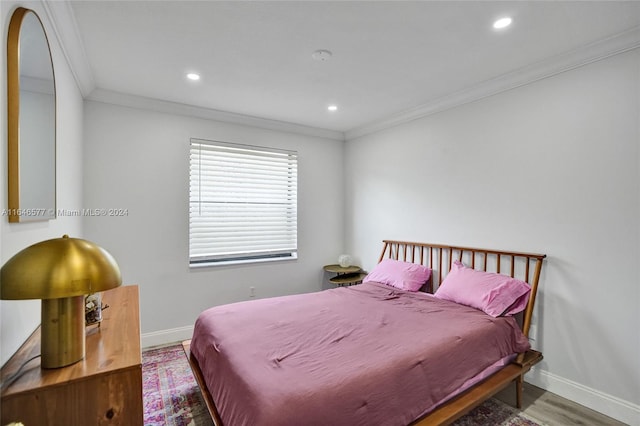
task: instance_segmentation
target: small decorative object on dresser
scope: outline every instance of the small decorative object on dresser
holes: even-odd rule
[[[329,282],[337,286],[347,286],[361,283],[364,278],[367,274],[358,266],[353,265],[345,267],[339,264],[333,264],[329,265],[324,265],[323,270],[336,274],[335,276],[329,279]]]
[[[102,320],[102,311],[110,306],[106,305],[103,305],[101,293],[93,293],[85,296],[85,322],[86,326],[97,324],[99,327]]]

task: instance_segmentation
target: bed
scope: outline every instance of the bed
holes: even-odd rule
[[[435,425],[451,423],[511,383],[515,383],[517,405],[521,405],[523,375],[543,357],[541,353],[531,349],[527,338],[531,322],[544,255],[403,241],[384,240],[379,262],[362,284],[314,293],[248,301],[210,308],[198,316],[192,340],[182,343],[212,418],[218,426],[263,425]]]

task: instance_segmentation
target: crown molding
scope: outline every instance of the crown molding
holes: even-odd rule
[[[40,0],[43,6],[65,58],[84,99],[136,108],[226,122],[273,130],[344,141],[344,133],[330,130],[317,128],[291,123],[205,108],[155,99],[115,92],[97,88],[87,57],[75,16],[71,4],[67,1],[56,1]]]
[[[272,130],[288,132],[343,141],[357,138],[469,103],[586,65],[640,47],[640,25],[622,33],[609,37],[482,82],[410,109],[344,132],[317,128],[291,123],[160,100],[97,89],[71,5],[68,1],[40,0],[48,17],[60,46],[83,97],[89,100],[182,115],[186,115],[206,119],[233,123]]]
[[[44,10],[50,22],[59,45],[79,89],[84,98],[93,91],[95,87],[95,83],[80,34],[75,16],[69,1],[53,1],[41,0]]]
[[[340,141],[344,141],[344,133],[337,131],[296,124],[246,115],[184,104],[101,89],[96,89],[90,95],[85,97],[86,100],[166,113],[236,124],[269,130],[285,132]]]
[[[392,127],[415,120],[469,103],[546,78],[640,47],[640,26],[614,36],[591,43],[570,51],[482,82],[466,89],[458,91],[422,105],[345,132],[345,140],[351,140]]]

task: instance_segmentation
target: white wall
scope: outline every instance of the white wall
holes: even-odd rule
[[[15,2],[2,0],[0,8],[0,23],[3,36],[2,49],[2,57],[6,58],[6,45],[8,28],[11,16],[16,7],[21,6],[35,10],[43,22],[52,52],[57,94],[57,147],[57,168],[56,173],[57,207],[67,209],[80,209],[82,205],[82,140],[83,100],[49,22],[40,2]],[[9,224],[6,217],[0,217],[0,264],[3,264],[15,254],[30,245],[46,239],[61,237],[65,233],[75,237],[82,237],[82,223],[79,217],[62,217],[49,221],[29,223]],[[6,301],[0,302],[0,364],[4,364],[30,334],[40,324],[40,301]],[[0,162],[3,172],[0,181],[0,198],[3,208],[7,208],[7,176],[6,172],[7,156],[6,67],[3,59],[0,69],[0,133]]]
[[[640,159],[639,148],[640,52],[636,50],[485,99],[351,141],[346,142],[346,249],[360,257],[365,267],[371,267],[377,258],[383,238],[445,243],[546,253],[548,257],[543,271],[534,324],[536,330],[533,345],[543,351],[544,361],[528,379],[536,384],[637,426],[640,418],[640,336],[638,332],[640,299]]]
[[[248,299],[250,286],[256,287],[256,298],[320,290],[323,280],[322,264],[335,262],[343,247],[343,177],[342,166],[343,142],[268,130],[88,101],[85,105],[85,201],[88,208],[128,208],[127,217],[86,217],[84,223],[85,237],[99,243],[113,254],[121,267],[124,283],[140,285],[143,344],[149,345],[189,337],[198,313],[211,306]],[[299,198],[298,202],[299,260],[236,266],[220,266],[190,270],[188,266],[188,233],[189,141],[191,137],[203,138],[297,150],[299,154]]]

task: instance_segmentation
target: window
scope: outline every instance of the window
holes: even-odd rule
[[[240,261],[251,261],[297,258],[297,152],[198,139],[192,139],[190,154],[190,206],[189,239],[190,265],[194,266],[221,262]]]

